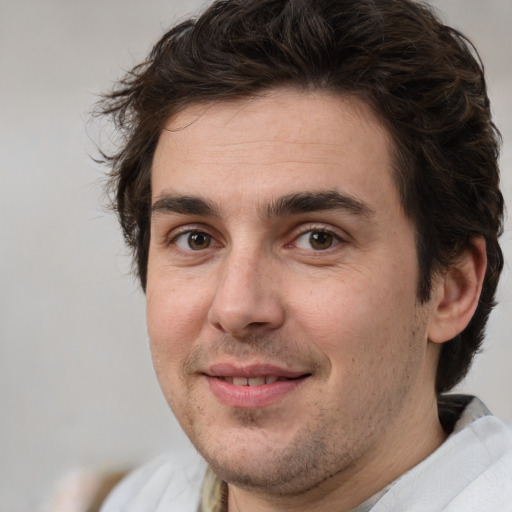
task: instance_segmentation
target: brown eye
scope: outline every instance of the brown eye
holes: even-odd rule
[[[306,232],[305,232],[296,239],[294,243],[295,246],[301,249],[320,251],[327,250],[341,242],[341,239],[335,235],[327,231],[315,230],[311,230]]]
[[[312,248],[316,250],[324,250],[329,248],[333,245],[334,237],[330,233],[322,232],[311,232],[309,236],[309,242]]]
[[[209,247],[211,243],[211,238],[208,234],[201,232],[194,232],[189,234],[187,242],[190,249],[195,250],[200,250],[205,249]]]
[[[213,241],[212,236],[207,233],[199,231],[188,231],[190,232],[185,232],[177,236],[172,242],[180,249],[184,251],[198,251],[207,249],[211,246]]]

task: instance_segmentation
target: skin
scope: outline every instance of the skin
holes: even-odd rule
[[[229,483],[229,511],[328,510],[347,511],[365,500],[434,451],[446,438],[438,422],[434,380],[440,344],[466,325],[474,309],[485,264],[481,244],[462,258],[458,269],[435,278],[431,300],[421,305],[417,299],[418,272],[414,227],[404,214],[392,176],[392,147],[387,131],[361,99],[278,88],[257,97],[191,106],[170,120],[161,135],[152,167],[153,208],[147,282],[147,321],[155,369],[164,394],[187,435],[221,478]],[[277,389],[275,398],[262,397],[261,389],[239,397],[229,381],[219,385],[221,373],[256,377],[272,368],[301,377],[267,389]]]

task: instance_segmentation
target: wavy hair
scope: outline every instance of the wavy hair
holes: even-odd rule
[[[503,198],[499,188],[498,156],[501,136],[492,122],[483,68],[475,48],[460,32],[444,24],[428,5],[410,0],[218,0],[197,17],[188,19],[167,32],[154,47],[146,60],[126,75],[100,105],[101,112],[111,116],[124,139],[118,152],[104,157],[110,166],[109,189],[128,246],[133,250],[140,283],[145,289],[150,231],[151,163],[161,130],[170,117],[191,104],[253,95],[267,89],[284,86],[357,95],[369,104],[388,129],[394,143],[394,176],[404,210],[415,226],[419,270],[418,297],[421,302],[429,300],[433,274],[448,268],[475,237],[485,238],[488,264],[479,305],[467,329],[443,345],[436,378],[437,392],[449,390],[463,378],[481,344],[503,263],[498,237],[502,232]]]

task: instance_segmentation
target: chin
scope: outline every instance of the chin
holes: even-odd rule
[[[235,464],[231,461],[227,464],[213,460],[208,463],[216,475],[222,480],[237,487],[273,497],[295,497],[308,493],[323,484],[337,473],[326,473],[325,468],[321,469],[313,465],[306,465],[301,468],[278,465],[269,470],[268,465],[248,464]]]
[[[234,486],[271,496],[297,496],[308,492],[317,487],[345,468],[350,464],[350,457],[342,453],[337,458],[331,458],[328,454],[332,452],[320,435],[315,438],[299,436],[291,442],[270,444],[267,436],[253,436],[246,430],[245,435],[242,434],[240,439],[223,439],[222,445],[209,445],[208,449],[200,442],[194,443],[214,472],[220,479]]]

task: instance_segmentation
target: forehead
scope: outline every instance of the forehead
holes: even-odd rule
[[[374,194],[379,195],[379,190],[388,190],[391,182],[392,155],[390,138],[386,129],[366,103],[356,96],[342,96],[320,91],[310,92],[286,89],[266,91],[260,96],[191,105],[170,119],[163,130],[154,156],[152,174],[153,196],[166,192],[195,195],[220,193],[219,200],[248,200],[257,192],[258,196],[292,193],[314,190],[334,190],[358,197],[370,184]]]

